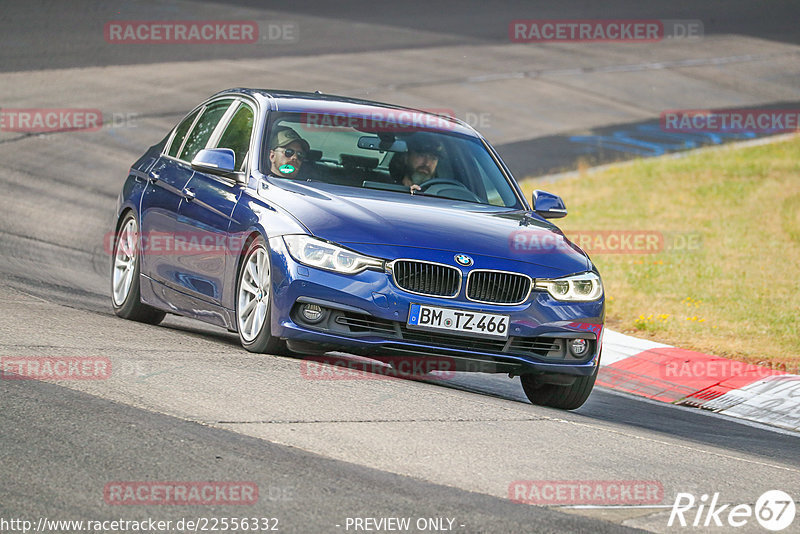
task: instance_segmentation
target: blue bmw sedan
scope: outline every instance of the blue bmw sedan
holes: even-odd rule
[[[443,361],[453,370],[504,373],[520,377],[527,397],[536,404],[566,409],[581,407],[593,388],[600,360],[604,315],[604,294],[601,279],[589,257],[548,220],[567,215],[560,197],[538,190],[529,203],[499,155],[480,134],[458,119],[387,104],[314,93],[245,89],[231,89],[217,94],[195,108],[131,167],[118,201],[116,226],[108,244],[112,259],[111,293],[114,312],[123,318],[156,324],[168,313],[195,318],[237,332],[244,349],[260,353],[314,355],[336,350],[390,363],[404,356],[437,363],[428,368],[441,371]]]

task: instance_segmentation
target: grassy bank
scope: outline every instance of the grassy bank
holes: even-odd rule
[[[679,158],[649,159],[552,183],[528,181],[523,184],[529,199],[532,189],[544,189],[563,196],[570,215],[556,222],[566,233],[579,235],[602,274],[607,294],[607,325],[615,330],[686,348],[755,363],[759,362],[775,366],[785,365],[790,372],[797,372],[800,359],[800,136],[785,142],[744,148],[725,147]],[[643,235],[658,247],[631,247],[636,253],[610,252],[628,237],[628,245],[635,245],[634,236]]]

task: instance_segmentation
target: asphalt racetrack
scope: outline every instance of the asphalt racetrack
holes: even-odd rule
[[[172,520],[171,532],[194,531],[185,520],[256,517],[283,532],[389,532],[364,519],[410,518],[409,532],[612,532],[637,529],[654,532],[723,532],[722,527],[667,525],[677,494],[717,495],[720,503],[752,505],[768,489],[800,496],[800,465],[797,435],[678,407],[658,404],[596,388],[584,407],[568,413],[529,404],[516,377],[461,374],[450,380],[310,380],[300,359],[247,353],[235,334],[171,315],[158,327],[129,322],[113,316],[109,294],[110,259],[103,240],[113,229],[115,200],[130,164],[196,104],[220,89],[242,86],[321,91],[431,109],[447,109],[476,126],[498,148],[518,177],[576,167],[579,161],[603,161],[648,155],[604,145],[603,138],[655,121],[665,109],[711,107],[761,107],[800,102],[800,6],[795,2],[607,2],[603,3],[367,2],[229,2],[5,2],[0,22],[0,108],[90,108],[102,110],[105,125],[97,131],[56,131],[37,134],[0,130],[0,357],[106,357],[114,370],[107,380],[46,382],[0,379],[0,532],[18,531],[22,520]],[[509,43],[509,21],[531,19],[658,19],[703,21],[703,38],[645,43]],[[109,20],[256,20],[265,28],[293,28],[298,33],[252,44],[218,45],[112,44],[102,34]],[[541,507],[512,501],[520,481],[652,482],[662,489],[658,499],[645,505],[576,507],[565,501]],[[258,500],[243,505],[221,500],[212,505],[120,506],[109,495],[109,488],[130,481],[219,481],[257,485]],[[736,532],[764,532],[754,517]],[[87,532],[74,526],[43,531]],[[594,135],[592,144],[573,140]]]

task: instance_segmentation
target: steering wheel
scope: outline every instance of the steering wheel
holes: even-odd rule
[[[451,199],[477,202],[481,202],[480,198],[471,191],[462,183],[456,180],[444,178],[435,178],[420,184],[420,190],[422,193]]]

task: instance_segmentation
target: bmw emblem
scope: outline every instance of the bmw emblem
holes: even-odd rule
[[[465,254],[457,254],[454,258],[455,260],[459,265],[467,267],[473,265],[473,259],[469,256]]]

